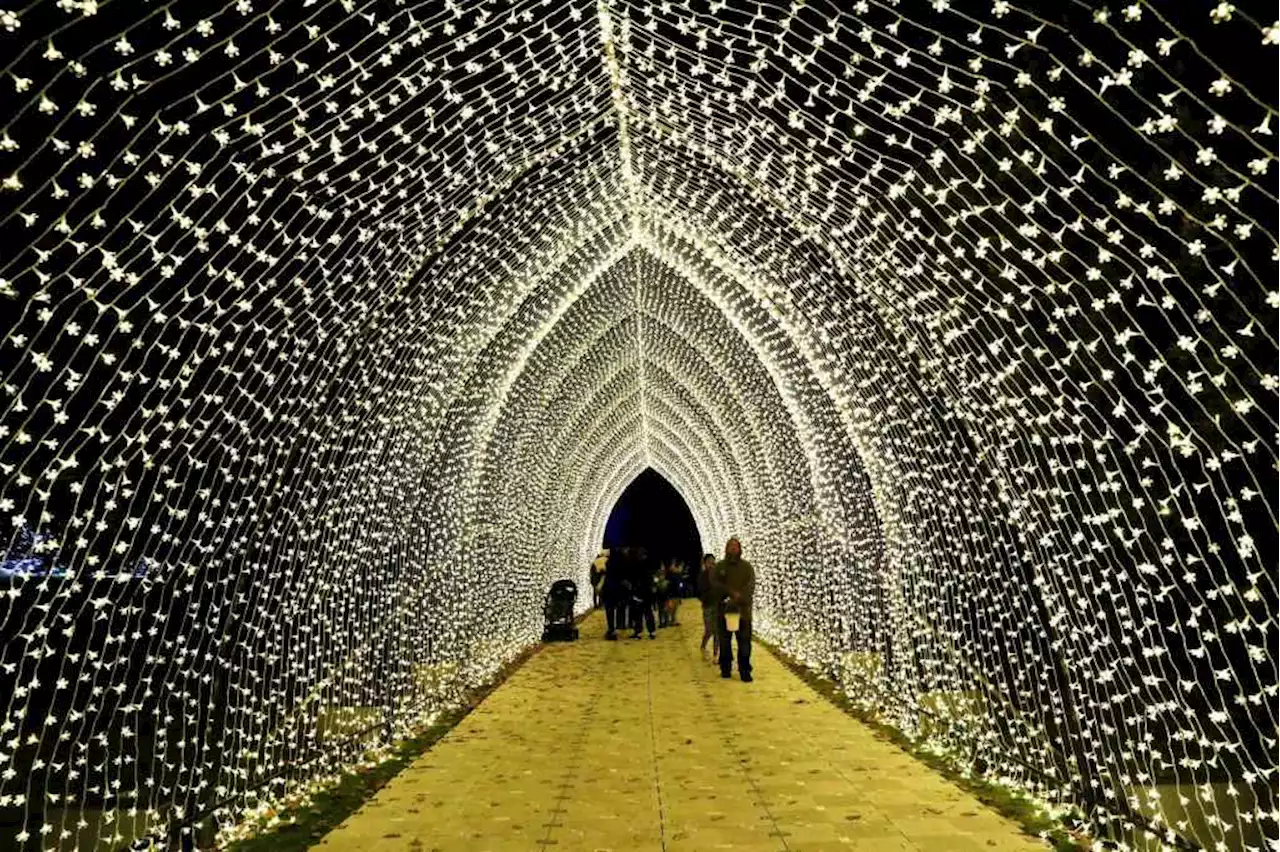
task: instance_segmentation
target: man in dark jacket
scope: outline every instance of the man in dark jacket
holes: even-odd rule
[[[715,566],[714,583],[721,600],[719,619],[719,660],[722,678],[731,678],[733,657],[731,634],[728,629],[725,614],[735,612],[739,614],[738,643],[738,669],[742,682],[751,682],[752,609],[755,581],[754,569],[750,562],[742,558],[741,542],[735,537],[727,541],[724,559]]]

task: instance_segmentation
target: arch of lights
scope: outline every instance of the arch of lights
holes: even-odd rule
[[[1259,846],[1276,837],[1275,92],[1249,68],[1274,65],[1278,26],[1243,3],[1030,4],[936,0],[782,3],[587,2],[226,4],[145,6],[71,0],[0,12],[7,98],[0,135],[1,510],[9,584],[0,604],[0,808],[21,814],[16,839],[34,848],[87,849],[236,822],[316,786],[436,713],[536,639],[542,592],[553,577],[584,574],[614,500],[641,469],[653,466],[684,494],[706,541],[741,534],[761,572],[761,629],[811,665],[838,674],[858,701],[965,767],[1018,788],[1126,848]]]

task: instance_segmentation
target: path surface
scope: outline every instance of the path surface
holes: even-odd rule
[[[1002,851],[1046,849],[1014,826],[825,701],[757,645],[755,683],[720,679],[717,668],[700,660],[694,626],[661,630],[658,640],[603,642],[600,618],[592,616],[579,643],[549,646],[533,657],[452,732],[318,845],[325,852],[526,852],[532,850],[636,852],[877,850]],[[683,609],[688,626],[697,622],[696,603]]]

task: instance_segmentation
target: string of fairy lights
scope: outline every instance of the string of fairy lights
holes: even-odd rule
[[[565,574],[584,582],[614,501],[649,466],[683,493],[708,545],[739,534],[760,573],[757,629],[812,666],[838,675],[853,699],[966,770],[1008,785],[1119,848],[1257,849],[1277,841],[1276,508],[1276,58],[1280,27],[1261,4],[974,0],[640,2],[636,0],[158,4],[60,0],[1,10],[0,211],[0,583],[0,810],[17,815],[5,848],[98,850],[192,834],[200,845],[244,835],[439,713],[538,638],[544,589]]]

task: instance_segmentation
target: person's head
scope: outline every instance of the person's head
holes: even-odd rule
[[[716,561],[716,559],[714,555],[710,553],[705,553],[702,559],[702,566],[705,571],[714,568]]]
[[[731,537],[726,544],[725,551],[726,558],[735,559],[741,557],[742,551],[741,541],[736,537]]]

